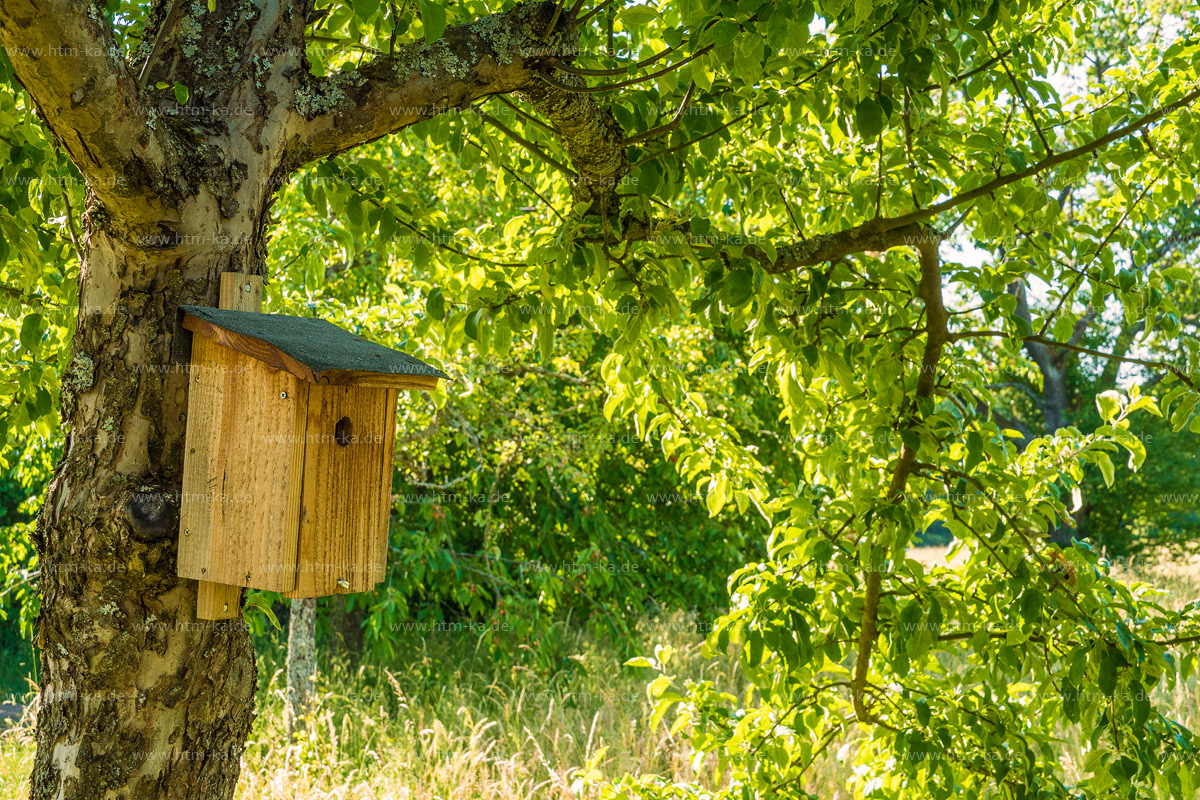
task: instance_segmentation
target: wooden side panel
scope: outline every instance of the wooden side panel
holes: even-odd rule
[[[392,495],[391,491],[395,460],[395,422],[399,390],[392,389],[387,391],[386,404],[388,408],[385,420],[387,430],[386,437],[386,445],[382,454],[382,485],[380,495],[381,509],[380,514],[383,520],[383,532],[375,540],[374,560],[375,570],[372,576],[372,584],[377,584],[386,579],[390,534],[390,525],[392,505]]]
[[[198,335],[194,338],[181,515],[178,575],[200,580],[286,592],[295,586],[296,550],[309,383],[289,374],[273,370],[250,357]]]
[[[304,480],[300,519],[300,537],[296,587],[286,596],[298,598],[367,591],[383,578],[385,569],[394,440],[396,390],[316,385],[309,387]]]
[[[240,599],[241,587],[202,580],[198,582],[197,608],[196,613],[199,619],[223,619],[234,618],[240,614]],[[262,277],[226,271],[220,277],[220,292],[219,305],[223,308],[257,312],[261,312]]]

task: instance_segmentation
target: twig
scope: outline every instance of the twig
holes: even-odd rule
[[[735,124],[753,115],[766,106],[766,103],[762,103],[743,114],[734,118],[716,129],[676,146],[644,156],[631,166],[631,171],[652,159],[684,149],[720,133]]]
[[[165,34],[171,23],[180,0],[171,0],[171,4],[166,13],[160,26],[150,51],[147,56],[138,75],[137,80],[139,84],[143,84],[150,64],[153,57],[157,52],[161,44]]]
[[[1042,130],[1022,88],[1009,67],[1005,57],[1001,55],[1000,60],[1001,65],[1016,93],[1042,143],[1047,155],[1052,155],[1053,152],[1045,135]],[[993,37],[988,31],[985,35],[994,49],[998,49]]]
[[[568,167],[547,154],[536,145],[513,131],[501,122],[487,113],[479,111],[478,116],[486,122],[499,130],[506,136],[516,142],[531,153],[572,180],[578,176]]]
[[[692,81],[673,118],[669,122],[636,135],[625,139],[623,144],[627,146],[641,142],[664,133],[668,133],[676,129],[682,122],[689,106],[697,85]]]
[[[602,93],[616,90],[654,79],[678,69],[714,49],[715,45],[709,44],[687,57],[659,70],[643,76],[612,84],[594,87],[588,86],[569,86],[544,75],[539,75],[545,82],[554,87],[564,91],[576,93]]]
[[[555,27],[559,19],[566,0],[558,0],[552,17],[548,24],[541,35],[538,41],[545,42]]]
[[[528,113],[521,109],[509,100],[503,95],[495,95],[494,97],[512,110],[516,115],[529,122],[540,127],[556,137],[559,133],[552,126]]]
[[[508,174],[527,188],[531,192],[562,222],[566,221],[563,215],[534,187],[509,167],[504,164],[500,164],[501,168]],[[486,155],[487,153],[486,149],[468,137],[466,141]]]

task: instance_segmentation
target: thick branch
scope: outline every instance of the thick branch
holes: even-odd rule
[[[141,189],[135,186],[143,175],[159,173],[166,163],[162,133],[146,126],[148,112],[137,83],[116,48],[111,28],[95,7],[66,0],[8,0],[0,5],[0,41],[22,86],[28,91],[43,119],[96,194],[112,209],[130,201]]]
[[[295,109],[302,118],[299,137],[290,149],[288,164],[290,169],[376,139],[442,113],[464,110],[473,102],[486,96],[519,93],[545,118],[569,154],[574,174],[571,179],[575,200],[588,202],[598,214],[610,208],[617,187],[630,168],[626,153],[625,134],[615,117],[592,97],[546,83],[543,79],[551,61],[579,51],[575,20],[560,18],[547,42],[540,38],[559,8],[552,2],[521,5],[510,11],[486,17],[471,24],[448,28],[438,42],[408,44],[358,67],[324,78],[308,78],[294,98]],[[583,85],[581,79],[567,75],[567,83]]]
[[[308,77],[293,98],[294,109],[302,118],[298,138],[289,148],[288,166],[294,169],[316,159],[333,155],[400,130],[441,113],[466,109],[471,103],[489,95],[512,93],[536,83],[539,63],[546,55],[564,48],[566,38],[574,35],[571,27],[560,22],[555,32],[545,44],[538,40],[556,10],[553,2],[520,5],[509,11],[484,17],[470,24],[449,27],[435,43],[416,42],[397,47],[393,53],[375,58],[363,65],[322,78]]]
[[[938,213],[990,194],[1002,187],[1036,175],[1054,167],[1094,152],[1110,144],[1147,128],[1167,115],[1190,105],[1200,98],[1200,89],[1195,89],[1171,104],[1166,105],[1106,134],[1075,148],[1052,155],[1023,169],[994,179],[978,187],[961,193],[946,200],[900,216],[883,220],[887,227],[894,228],[932,218]]]
[[[576,202],[590,202],[596,213],[604,213],[611,207],[616,187],[630,170],[625,141],[625,132],[612,114],[592,97],[539,80],[521,92],[523,97],[548,120],[560,137],[570,156],[576,175],[572,180],[572,194]],[[579,77],[568,75],[563,80],[571,86],[581,86],[585,83]]]

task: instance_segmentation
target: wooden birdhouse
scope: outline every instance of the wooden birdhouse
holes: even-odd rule
[[[188,406],[177,574],[201,581],[198,617],[214,619],[237,614],[237,586],[276,591],[294,599],[370,590],[384,578],[387,554],[396,406],[400,390],[432,390],[446,374],[408,355],[376,344],[320,319],[184,305],[183,327],[192,332]]]

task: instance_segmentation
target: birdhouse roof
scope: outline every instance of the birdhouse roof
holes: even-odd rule
[[[185,328],[253,357],[271,366],[315,383],[413,389],[433,389],[439,378],[449,378],[445,373],[407,354],[372,342],[327,321],[315,318],[249,312],[188,305],[183,307]]]

